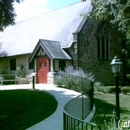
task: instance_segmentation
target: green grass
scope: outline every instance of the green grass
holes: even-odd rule
[[[116,104],[115,106],[116,102],[116,99],[115,94],[106,94],[99,92],[95,92],[94,99],[95,97],[95,103],[97,110],[96,114],[92,121],[93,122],[95,122],[97,124],[102,125],[104,121],[104,120],[108,122],[110,122],[110,120],[111,120],[113,116],[113,112],[115,112]],[[130,120],[130,95],[128,95],[120,94],[120,116],[121,118]],[[115,114],[116,116],[116,113]]]
[[[43,120],[52,114],[56,109],[58,104],[56,100],[53,96],[46,92],[35,90],[3,90],[5,91],[0,91],[0,130],[22,130],[27,128]]]

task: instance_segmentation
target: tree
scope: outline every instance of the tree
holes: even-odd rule
[[[91,0],[93,8],[91,12],[89,14],[85,14],[90,18],[94,18],[98,20],[99,21],[107,20],[120,34],[122,43],[122,51],[123,69],[123,82],[125,82],[126,72],[126,66],[125,62],[127,61],[127,62],[130,66],[130,12],[130,0]],[[87,0],[83,0],[85,1]]]
[[[16,14],[15,14],[13,6],[13,2],[18,2],[19,3],[23,1],[21,0],[0,0],[0,31],[3,31],[7,26],[11,24],[12,26],[14,23],[14,22]]]

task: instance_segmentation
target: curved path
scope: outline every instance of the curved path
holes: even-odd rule
[[[70,100],[78,96],[79,94],[80,96],[80,93],[70,90],[62,88],[55,87],[54,85],[44,84],[36,84],[35,87],[37,89],[43,90],[48,92],[52,94],[57,99],[58,103],[57,109],[56,110],[51,116],[29,128],[26,130],[62,130],[63,128],[63,108],[66,103]],[[32,89],[32,84],[29,84],[25,85],[12,85],[0,86],[0,89]]]

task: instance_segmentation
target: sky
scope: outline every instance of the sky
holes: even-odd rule
[[[17,22],[22,21],[29,18],[39,15],[43,13],[45,13],[49,11],[55,10],[56,9],[61,8],[68,5],[81,1],[82,0],[25,0],[21,3],[20,4],[15,2],[14,5],[15,11],[17,16],[15,21]]]

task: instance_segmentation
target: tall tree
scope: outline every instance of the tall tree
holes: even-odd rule
[[[8,26],[14,24],[15,17],[16,15],[14,11],[13,4],[13,2],[17,2],[20,3],[24,0],[0,0],[0,31],[2,31]],[[5,51],[1,51],[1,43],[0,46],[0,57],[3,57],[8,55]]]
[[[123,81],[125,84],[125,80],[126,76],[125,77],[126,71],[126,63],[125,59],[127,59],[127,63],[130,65],[130,0],[91,0],[93,8],[93,9],[89,14],[85,14],[88,16],[86,17],[93,18],[93,17],[95,18],[99,21],[108,20],[109,18],[109,23],[112,24],[115,29],[120,33],[121,37],[122,45],[123,69]],[[87,0],[83,0],[85,1]]]
[[[11,25],[14,24],[15,17],[16,15],[14,11],[13,3],[16,2],[20,3],[21,2],[23,1],[21,0],[0,0],[0,31],[3,31],[7,26],[11,24]]]

